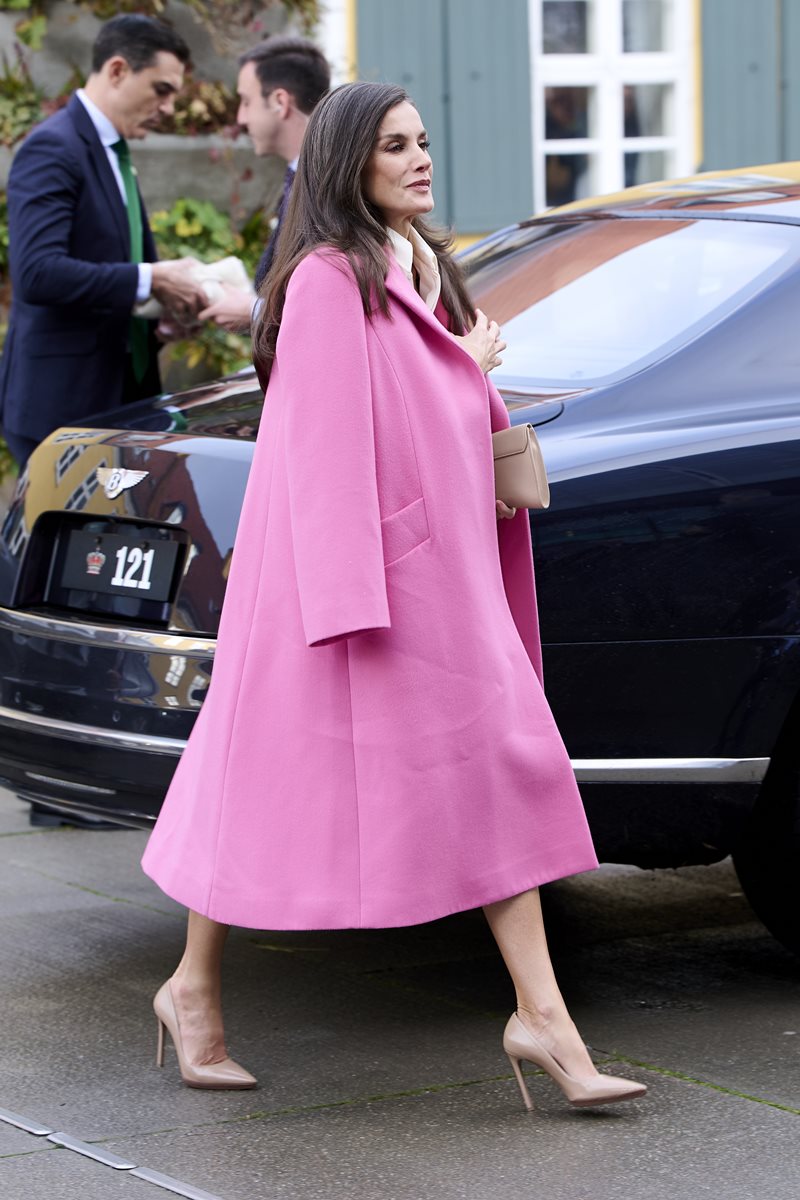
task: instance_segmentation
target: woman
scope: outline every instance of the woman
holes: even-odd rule
[[[423,221],[433,205],[429,145],[418,112],[398,86],[362,83],[342,86],[320,103],[308,126],[292,198],[256,331],[255,357],[268,392],[232,563],[211,687],[145,854],[144,867],[166,892],[190,908],[186,950],[179,967],[155,998],[161,1062],[164,1026],[174,1039],[184,1082],[201,1087],[254,1087],[255,1079],[225,1055],[220,996],[221,953],[229,923],[277,930],[411,925],[482,905],[515,985],[518,1005],[503,1039],[527,1103],[520,1059],[542,1066],[576,1104],[602,1103],[642,1095],[644,1086],[598,1074],[560,996],[546,948],[537,885],[594,866],[596,861],[570,764],[542,693],[528,516],[494,501],[491,431],[509,424],[505,406],[486,378],[504,348],[496,325],[474,312],[446,242]]]

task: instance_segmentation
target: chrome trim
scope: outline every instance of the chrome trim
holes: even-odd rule
[[[0,706],[0,727],[26,730],[39,729],[50,736],[88,744],[95,747],[130,748],[138,751],[179,757],[185,747],[186,740],[118,730],[102,729]]]
[[[627,759],[573,759],[572,764],[578,783],[596,783],[600,782],[647,783],[676,782],[687,783],[759,783],[763,780],[770,762],[770,758],[631,758]]]
[[[694,758],[572,759],[571,763],[578,783],[620,782],[625,783],[653,783],[670,782],[693,783],[759,783],[763,781],[770,763],[770,758]],[[0,727],[23,729],[42,729],[52,736],[94,745],[115,748],[133,748],[139,751],[179,757],[186,745],[186,740],[118,730],[102,729],[0,706]],[[47,777],[26,772],[30,777],[48,781]]]
[[[76,790],[82,793],[87,792],[106,795],[116,795],[116,790],[114,789],[80,783],[37,773],[26,770],[25,772],[26,777],[35,781],[40,782],[57,785],[59,787]]]
[[[205,637],[195,637],[167,630],[137,630],[105,624],[94,624],[81,620],[73,620],[14,610],[0,607],[0,627],[18,636],[41,637],[82,644],[90,643],[98,646],[182,655],[191,658],[207,658],[215,653],[216,639]]]
[[[77,813],[83,819],[97,818],[100,822],[116,824],[122,828],[136,828],[150,830],[155,823],[157,817],[135,812],[127,808],[110,808],[101,802],[89,803],[92,797],[74,800],[66,797],[55,798],[22,788],[15,784],[9,784],[15,790],[18,798],[36,805],[40,808],[60,815],[73,816]]]

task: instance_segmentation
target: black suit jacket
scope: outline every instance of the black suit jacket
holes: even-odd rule
[[[260,291],[261,286],[272,264],[281,227],[288,208],[288,203],[295,176],[294,169],[287,167],[284,185],[277,213],[277,218],[275,226],[259,262],[255,275],[254,281],[256,290]]]
[[[121,404],[129,325],[137,288],[138,268],[129,261],[130,248],[127,212],[102,144],[82,103],[73,95],[66,108],[47,119],[31,133],[14,157],[8,184],[8,207],[12,303],[9,326],[0,368],[0,419],[5,429],[38,441],[56,428]],[[151,326],[150,363],[139,394],[158,392],[157,346]],[[143,205],[143,259],[154,262],[157,254]]]

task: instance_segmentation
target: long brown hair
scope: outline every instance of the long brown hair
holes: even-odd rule
[[[362,178],[385,114],[396,105],[410,100],[403,88],[392,84],[361,82],[342,85],[325,97],[313,112],[305,134],[296,175],[273,264],[261,287],[262,304],[254,333],[254,356],[262,376],[268,376],[272,365],[289,279],[300,261],[318,246],[330,246],[345,254],[353,270],[367,317],[371,317],[376,308],[388,316],[389,310],[385,281],[388,269],[386,247],[388,239],[381,212],[363,195]],[[476,312],[468,295],[459,266],[451,256],[452,238],[448,232],[437,229],[418,216],[411,222],[438,257],[442,287],[441,298],[455,331],[473,326]]]

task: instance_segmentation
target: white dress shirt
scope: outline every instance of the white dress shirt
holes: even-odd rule
[[[413,273],[415,269],[419,279],[419,294],[432,312],[435,308],[442,290],[437,258],[431,248],[412,226],[410,230],[410,240],[404,237],[391,228],[387,228],[389,242],[399,265],[410,282],[414,287],[414,277]]]
[[[111,121],[90,99],[82,88],[77,90],[76,95],[86,110],[105,150],[107,158],[118,187],[122,201],[127,210],[127,197],[117,154],[111,147],[120,140],[120,135]],[[152,263],[138,263],[138,282],[135,302],[140,303],[148,299],[151,293],[152,281]]]

